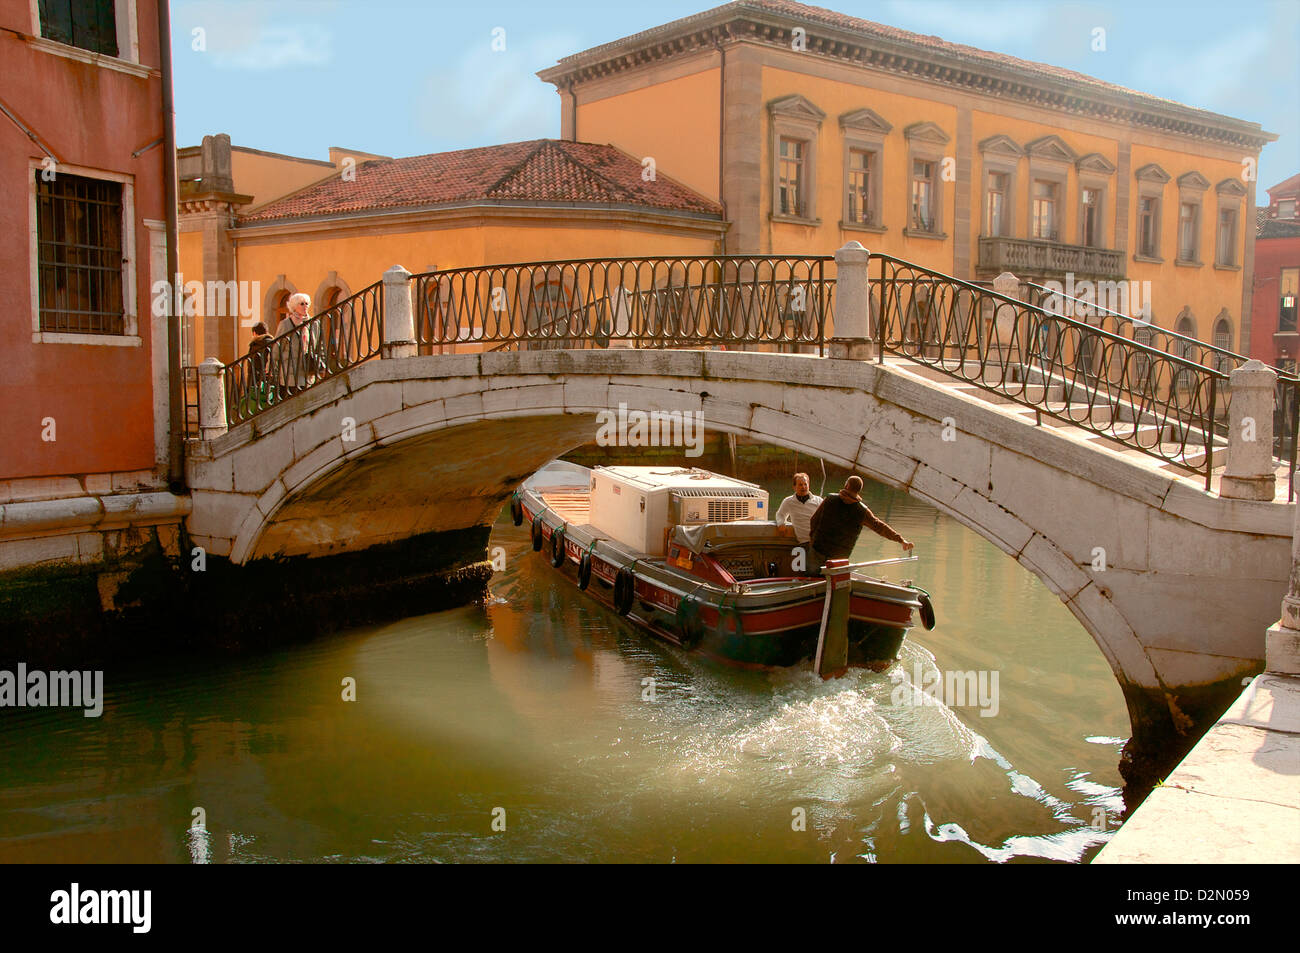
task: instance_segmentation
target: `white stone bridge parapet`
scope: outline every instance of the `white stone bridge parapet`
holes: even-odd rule
[[[1275,620],[1289,578],[1293,504],[1219,498],[1191,479],[1087,440],[1072,430],[1035,426],[1020,415],[884,364],[752,352],[612,350],[520,351],[371,360],[298,395],[213,439],[192,443],[187,472],[194,502],[187,529],[196,543],[241,565],[263,557],[320,555],[356,550],[426,532],[489,525],[518,484],[546,461],[596,438],[596,413],[613,409],[701,411],[705,428],[745,436],[834,462],[925,501],[978,532],[1043,580],[1094,637],[1125,691],[1136,730],[1186,730],[1189,710],[1201,721],[1199,695],[1260,671],[1266,630]],[[945,417],[955,426],[955,440],[942,439]],[[1105,571],[1093,571],[1098,548],[1105,550]]]

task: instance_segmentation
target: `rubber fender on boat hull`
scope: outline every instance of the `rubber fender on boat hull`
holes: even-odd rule
[[[540,515],[534,517],[531,528],[531,535],[532,547],[534,551],[540,552],[544,543],[543,530],[543,524]]]
[[[554,567],[559,568],[563,566],[567,558],[565,542],[565,535],[563,529],[558,528],[552,532],[551,543],[551,562]]]
[[[592,571],[592,558],[590,552],[581,554],[578,567],[577,580],[579,589],[585,591],[588,587],[590,583]]]
[[[936,622],[936,616],[929,595],[925,593],[920,593],[918,597],[920,602],[920,615],[924,628],[928,631],[934,629]]]
[[[517,498],[512,498],[510,505],[510,512],[513,523],[516,527],[522,525],[524,517],[523,507],[521,501]]]
[[[736,606],[728,606],[724,604],[719,605],[717,628],[716,633],[720,640],[726,638],[729,634],[724,621],[729,614],[734,621],[734,636],[744,638],[744,629],[743,620],[739,610]]]
[[[614,593],[614,608],[621,615],[627,615],[631,610],[635,597],[635,577],[630,570],[624,568],[619,570],[615,578]]]
[[[684,595],[679,601],[676,612],[676,619],[678,627],[680,643],[682,647],[690,649],[698,645],[704,635],[704,624],[699,612],[700,604],[692,595]]]

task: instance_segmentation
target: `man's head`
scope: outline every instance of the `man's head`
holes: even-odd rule
[[[792,482],[794,490],[797,496],[805,496],[809,494],[810,490],[810,485],[809,476],[805,473],[799,472],[794,474]]]
[[[264,335],[268,333],[266,325],[262,322],[258,322],[253,326],[252,330],[255,335]]]
[[[855,499],[859,497],[863,484],[862,479],[856,475],[852,475],[846,479],[844,486],[841,492],[843,495]]]

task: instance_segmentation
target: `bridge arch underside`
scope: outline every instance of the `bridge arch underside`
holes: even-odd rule
[[[596,438],[598,413],[617,409],[700,412],[705,428],[744,436],[828,460],[929,503],[985,537],[1036,575],[1071,609],[1107,658],[1128,699],[1135,739],[1178,735],[1217,716],[1243,678],[1260,670],[1264,631],[1277,614],[1289,567],[1290,514],[1270,505],[1216,500],[1191,484],[993,410],[987,404],[872,364],[750,353],[642,352],[506,353],[371,362],[334,381],[296,412],[286,405],[212,443],[213,466],[230,455],[232,494],[219,501],[196,487],[192,534],[224,504],[231,560],[348,551],[422,532],[490,524],[519,482],[547,461]],[[340,437],[343,422],[355,422],[355,440]],[[1105,571],[1094,571],[1098,550],[1104,550]]]

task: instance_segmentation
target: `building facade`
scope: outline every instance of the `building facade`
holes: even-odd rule
[[[1267,190],[1270,204],[1260,210],[1256,240],[1256,264],[1254,276],[1254,303],[1251,324],[1254,331],[1251,356],[1295,374],[1300,354],[1300,334],[1297,327],[1297,297],[1300,293],[1300,213],[1296,210],[1300,202],[1300,173]]]
[[[315,315],[371,284],[396,262],[414,273],[508,263],[593,258],[718,254],[726,229],[719,204],[660,171],[650,175],[640,161],[612,146],[552,140],[538,140],[394,159],[332,148],[329,164],[231,147],[227,136],[213,136],[196,150],[181,150],[181,266],[186,277],[201,281],[194,294],[238,277],[237,288],[251,297],[236,317],[224,299],[219,314],[195,300],[185,356],[189,365],[213,355],[227,364],[245,351],[258,319],[273,333],[294,292],[309,294]],[[568,301],[577,291],[559,278],[529,297],[536,301]],[[469,341],[444,347],[471,351],[478,346]],[[286,191],[295,174],[310,181]]]
[[[728,222],[727,253],[823,254],[850,241],[962,279],[987,280],[1006,270],[1025,280],[1136,282],[1143,312],[1156,323],[1240,351],[1248,346],[1254,232],[1245,225],[1256,195],[1253,174],[1262,145],[1276,137],[1251,123],[1172,103],[1063,69],[959,45],[786,0],[742,0],[564,58],[538,75],[556,86],[562,105],[563,138],[612,143],[721,202]]]
[[[151,283],[166,276],[163,89],[157,0],[0,0],[0,54],[5,78],[0,100],[0,178],[6,193],[0,209],[0,297],[8,305],[0,333],[6,368],[0,376],[0,445],[5,447],[0,481],[10,481],[10,499],[166,485],[168,431],[167,321],[154,317]]]

